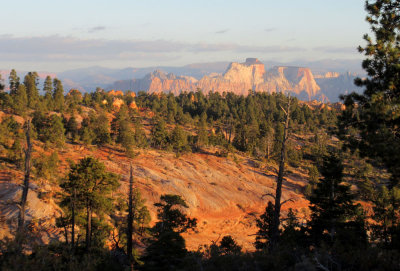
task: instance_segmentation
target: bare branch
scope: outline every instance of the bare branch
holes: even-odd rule
[[[281,205],[282,207],[285,203],[290,202],[294,202],[296,201],[292,198],[288,199],[282,202]]]
[[[265,196],[270,196],[274,199],[275,199],[275,195],[274,195],[271,193],[265,193],[267,194],[263,194],[261,197],[262,200]]]

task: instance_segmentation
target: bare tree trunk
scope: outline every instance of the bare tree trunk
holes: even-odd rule
[[[25,170],[23,188],[20,204],[20,210],[18,220],[18,227],[17,231],[21,239],[24,231],[25,218],[25,214],[28,192],[29,188],[30,176],[30,170],[31,166],[30,162],[31,158],[32,146],[30,139],[30,122],[28,119],[27,123],[26,134],[26,142],[27,146],[25,152]]]
[[[129,211],[128,209],[127,238],[127,254],[129,258],[130,266],[130,270],[133,270],[134,264],[132,252],[132,247],[133,223],[133,174],[132,163],[130,166],[129,191],[129,195],[128,204]]]
[[[67,246],[68,244],[68,228],[67,230],[68,223],[67,225],[66,219],[65,221],[63,217],[61,214],[61,219],[63,219],[64,223],[64,235]]]
[[[272,236],[271,245],[271,249],[273,249],[277,246],[279,237],[280,215],[281,207],[281,203],[282,185],[285,167],[286,142],[288,138],[289,131],[290,111],[290,107],[291,99],[288,95],[288,104],[286,110],[282,109],[286,114],[286,118],[283,138],[282,142],[280,159],[278,176],[277,180],[277,184],[275,198],[275,204],[273,229]]]
[[[90,250],[89,249],[91,245],[91,220],[92,216],[91,211],[91,207],[88,201],[87,206],[87,217],[86,234],[86,250]]]
[[[76,192],[76,188],[74,188],[74,194],[73,194],[71,210],[72,212],[71,217],[72,215],[71,222],[72,226],[71,235],[71,248],[74,249],[75,247],[75,208]]]
[[[231,115],[229,123],[229,136],[228,143],[231,144],[232,140],[231,141],[232,136],[233,124],[233,120]]]
[[[331,224],[331,228],[330,233],[332,243],[333,242],[335,234],[335,222],[336,222],[334,218],[332,216]],[[333,202],[335,197],[335,189],[334,185],[335,183],[332,179],[331,182],[331,194],[330,196],[331,206],[333,206]]]

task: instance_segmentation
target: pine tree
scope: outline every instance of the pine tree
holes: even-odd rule
[[[172,146],[177,155],[188,149],[187,135],[183,129],[178,125],[176,125],[174,129],[173,129],[169,138],[170,138],[170,143]]]
[[[259,219],[256,220],[256,225],[258,229],[258,230],[256,234],[256,241],[254,244],[257,250],[267,250],[270,246],[272,238],[273,231],[274,215],[274,207],[273,203],[269,201],[265,210],[264,214],[261,215]]]
[[[35,108],[37,104],[39,101],[39,93],[37,88],[39,76],[38,76],[37,72],[28,72],[24,78],[24,84],[26,88],[27,95],[28,101],[28,107],[33,108]]]
[[[4,110],[10,107],[12,107],[12,100],[10,95],[4,91],[5,87],[4,81],[0,73],[0,109],[2,109]]]
[[[356,78],[355,84],[364,88],[363,94],[353,93],[343,97],[346,109],[339,118],[339,136],[346,142],[346,146],[353,150],[359,150],[360,154],[383,164],[391,175],[391,179],[387,193],[378,194],[378,198],[374,200],[376,213],[375,218],[380,227],[373,229],[380,240],[388,246],[395,247],[394,243],[398,243],[399,237],[392,239],[392,236],[400,236],[400,220],[390,219],[390,234],[385,219],[393,216],[386,212],[388,208],[392,214],[399,214],[400,204],[387,204],[387,195],[392,203],[396,203],[395,190],[398,190],[400,183],[400,85],[400,2],[396,0],[366,1],[365,7],[368,14],[366,20],[370,24],[373,36],[365,34],[364,39],[367,43],[365,47],[359,47],[359,51],[364,54],[365,58],[362,65],[368,76],[364,78]]]
[[[12,69],[9,76],[9,81],[10,95],[15,95],[17,92],[18,88],[20,84],[20,79],[17,74],[15,70],[13,69]]]
[[[120,143],[125,150],[127,156],[131,157],[134,155],[132,149],[135,143],[135,136],[134,131],[132,127],[127,107],[123,105],[121,106],[119,111],[116,115],[111,124],[112,136],[114,138],[115,142]]]
[[[143,260],[145,261],[144,270],[159,270],[160,266],[164,270],[177,270],[182,262],[187,252],[184,238],[180,234],[196,228],[197,220],[190,218],[182,212],[179,208],[188,208],[187,204],[180,196],[167,194],[160,197],[160,201],[154,205],[158,208],[157,212],[157,216],[159,220],[152,229],[153,235],[154,238],[146,249],[146,254]]]
[[[63,146],[65,142],[65,130],[64,125],[61,118],[55,114],[50,116],[46,116],[42,111],[34,111],[32,122],[36,130],[39,139],[44,142],[49,142],[59,147]]]
[[[74,141],[76,141],[78,139],[79,133],[78,124],[75,116],[73,115],[72,115],[65,124],[65,128],[67,136],[73,140]]]
[[[383,185],[375,194],[373,201],[373,212],[372,219],[376,222],[371,225],[372,231],[372,239],[378,242],[382,247],[394,249],[399,249],[400,241],[399,229],[400,219],[400,213],[399,209],[400,203],[400,189],[396,187],[392,189],[388,189]]]
[[[152,129],[151,132],[151,136],[152,146],[156,148],[162,149],[166,147],[168,142],[168,134],[166,129],[166,125],[163,119],[159,118],[157,119],[156,119]]]
[[[113,201],[111,197],[111,192],[115,190],[119,185],[116,175],[106,171],[104,164],[92,157],[87,157],[82,159],[76,164],[71,165],[71,168],[67,178],[61,185],[62,188],[65,193],[65,199],[75,199],[72,201],[70,200],[69,208],[72,213],[76,212],[75,208],[79,208],[85,210],[86,216],[85,226],[86,230],[86,240],[85,238],[86,249],[90,248],[92,244],[92,230],[96,228],[92,224],[93,213],[95,213],[97,217],[101,217],[104,212],[111,210]],[[73,215],[70,219],[74,219]]]
[[[19,84],[17,89],[13,94],[12,96],[13,100],[13,108],[16,114],[23,115],[26,113],[28,104],[28,99],[25,86],[23,84]]]
[[[59,79],[55,78],[53,81],[53,93],[54,109],[55,111],[62,112],[64,109],[64,91],[62,83]]]
[[[222,255],[236,255],[240,254],[242,249],[233,238],[232,236],[228,235],[222,238],[220,242],[219,249]]]
[[[135,145],[140,148],[144,148],[148,147],[148,140],[146,136],[145,132],[142,125],[140,121],[140,119],[136,119],[135,124],[135,131],[134,133]]]
[[[3,82],[3,79],[0,73],[0,93],[4,91],[5,86]]]
[[[290,208],[289,207],[286,217],[284,220],[282,233],[280,237],[281,239],[280,246],[297,253],[301,250],[307,247],[308,242],[307,241],[307,236],[304,231],[304,227],[302,227],[297,216],[297,212]]]
[[[203,112],[204,114],[201,115],[201,118],[198,125],[197,130],[196,146],[198,149],[202,147],[203,146],[207,146],[209,142],[208,137],[207,125],[206,121],[206,117],[205,113]]]
[[[44,97],[45,105],[46,105],[48,110],[52,110],[53,108],[53,81],[51,77],[49,76],[47,76],[44,82],[43,89],[44,93],[45,93]]]
[[[348,142],[348,146],[354,149],[358,148],[361,154],[382,161],[392,175],[392,186],[400,182],[400,142],[399,138],[400,130],[400,57],[400,2],[396,0],[377,0],[375,1],[367,1],[365,7],[368,14],[366,19],[371,27],[373,38],[367,34],[363,36],[367,43],[365,47],[359,47],[359,51],[366,56],[362,65],[368,75],[366,78],[356,78],[355,84],[364,88],[364,94],[353,93],[343,97],[346,109],[340,118],[340,132],[343,138]]]
[[[309,198],[312,194],[312,193],[316,188],[319,178],[319,174],[318,169],[315,165],[311,165],[308,169],[308,183],[305,188],[305,195]]]
[[[106,114],[107,113],[103,111],[97,116],[92,116],[90,122],[90,127],[88,128],[92,129],[93,133],[95,136],[94,144],[95,143],[98,145],[103,145],[111,142],[111,136],[110,131],[111,127],[110,126],[110,122]]]
[[[49,123],[49,127],[47,127],[46,136],[47,140],[52,143],[58,147],[62,147],[64,145],[65,141],[65,131],[64,126],[60,117],[56,115],[52,115],[50,118]]]
[[[324,162],[321,171],[322,178],[317,184],[317,186],[310,198],[311,219],[308,224],[310,228],[310,235],[315,245],[327,244],[331,246],[338,242],[341,245],[351,245],[356,247],[360,247],[366,243],[366,233],[364,227],[363,212],[360,204],[354,204],[355,197],[350,191],[350,186],[343,183],[343,165],[341,159],[334,154],[324,157]]]

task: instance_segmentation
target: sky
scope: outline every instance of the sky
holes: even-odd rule
[[[262,60],[285,62],[300,60],[311,61],[326,59],[362,59],[356,48],[364,43],[362,36],[369,31],[369,26],[365,21],[364,0],[259,0],[195,0],[70,0],[66,1],[56,0],[0,0],[0,69],[9,69],[59,72],[70,69],[98,66],[114,68],[159,66],[180,66],[193,63],[225,61],[234,61],[243,62],[246,57],[256,57]]]

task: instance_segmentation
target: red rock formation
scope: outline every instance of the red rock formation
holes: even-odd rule
[[[158,93],[165,92],[177,95],[182,92],[187,91],[195,91],[199,88],[206,93],[211,92],[232,92],[239,95],[247,95],[249,90],[253,90],[257,92],[266,92],[270,93],[277,92],[291,92],[304,99],[309,100],[316,98],[321,98],[320,88],[314,79],[314,76],[309,68],[295,67],[275,67],[266,72],[264,64],[255,58],[249,58],[243,63],[231,63],[224,74],[216,74],[205,76],[199,80],[192,77],[184,76],[176,76],[172,74],[166,74],[161,71],[157,70],[141,79],[137,79],[125,82],[134,91],[147,91],[150,93]]]
[[[341,75],[337,72],[326,72],[325,74],[321,75],[322,74],[314,75],[314,77],[319,79],[322,78],[336,78],[340,76]]]
[[[135,101],[133,101],[129,104],[129,108],[130,108],[137,111],[138,109],[137,105]]]
[[[118,111],[119,111],[120,107],[124,104],[124,101],[123,100],[119,98],[115,98],[113,101],[112,105],[115,110]]]
[[[120,90],[115,91],[114,89],[110,91],[109,90],[108,94],[114,96],[122,96],[125,94]]]

